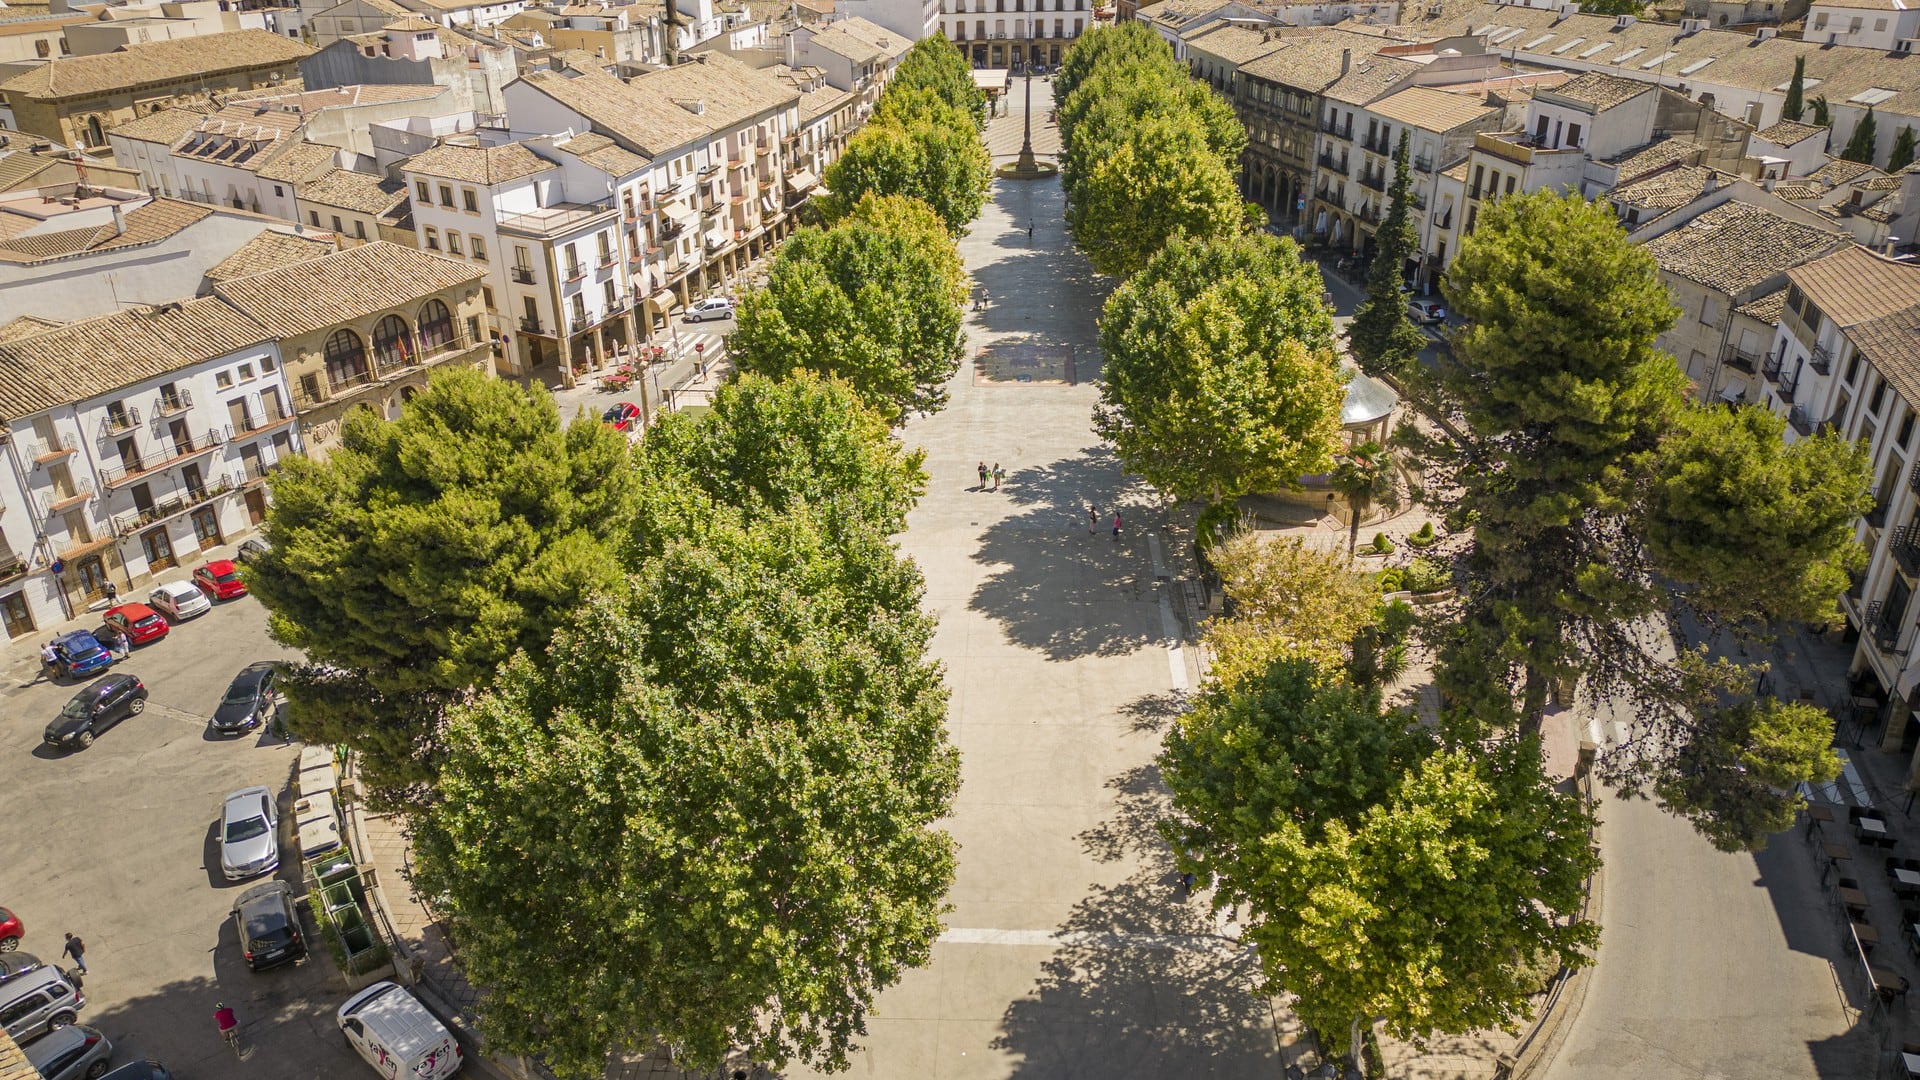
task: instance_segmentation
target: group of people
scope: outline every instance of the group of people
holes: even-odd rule
[[[979,486],[978,490],[985,491],[998,491],[1005,476],[1005,471],[999,463],[995,463],[990,470],[985,462],[981,461],[978,466]]]
[[[1100,519],[1100,512],[1097,504],[1088,504],[1088,532],[1090,536],[1097,532]],[[1113,511],[1111,523],[1112,539],[1117,541],[1121,538],[1122,526],[1122,518],[1119,510],[1116,506]]]

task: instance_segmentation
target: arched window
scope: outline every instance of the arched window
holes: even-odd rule
[[[324,352],[326,370],[330,386],[336,391],[364,380],[367,372],[367,360],[365,348],[361,338],[352,330],[343,328],[333,332],[326,341]]]
[[[106,141],[99,116],[88,116],[86,124],[86,136],[89,147],[97,147],[105,145]]]
[[[451,344],[455,335],[450,312],[446,305],[438,299],[430,299],[422,308],[416,323],[422,352],[428,355]]]
[[[376,368],[382,373],[413,363],[412,336],[406,321],[397,315],[389,315],[382,319],[375,328],[372,340],[373,354]]]

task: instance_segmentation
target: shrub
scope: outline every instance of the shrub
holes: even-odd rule
[[[1377,577],[1381,593],[1390,593],[1402,590],[1403,577],[1402,571],[1397,568],[1390,568],[1380,572]]]
[[[1410,592],[1423,593],[1438,591],[1450,585],[1450,569],[1439,560],[1425,556],[1413,560],[1403,571],[1402,578],[1404,588]]]
[[[1383,555],[1392,553],[1395,549],[1395,544],[1383,533],[1377,532],[1372,539],[1371,548],[1377,554]]]
[[[1438,540],[1433,524],[1430,520],[1422,524],[1420,529],[1406,538],[1408,545],[1417,549],[1422,549],[1430,546]]]

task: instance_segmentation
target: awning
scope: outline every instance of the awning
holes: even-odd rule
[[[814,186],[819,182],[818,178],[812,171],[803,169],[795,172],[789,177],[789,186],[796,190],[802,190]]]
[[[725,230],[708,230],[705,236],[706,247],[711,251],[717,251],[727,246],[731,241],[731,236]]]
[[[670,218],[683,224],[698,217],[698,211],[683,201],[669,202],[662,210]]]
[[[1720,392],[1719,397],[1724,401],[1731,403],[1737,403],[1745,397],[1745,387],[1738,383],[1731,383]]]
[[[770,192],[762,196],[761,205],[764,211],[768,213],[778,213],[778,204],[776,196]]]
[[[676,294],[669,290],[663,289],[649,296],[648,303],[662,311],[666,311],[679,302]]]

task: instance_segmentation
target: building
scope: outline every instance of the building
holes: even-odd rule
[[[442,87],[448,95],[414,114],[439,118],[474,113],[498,117],[504,110],[500,90],[519,73],[516,51],[506,42],[465,27],[446,28],[415,16],[407,16],[331,42],[300,63],[301,76],[306,90],[368,86]]]
[[[14,336],[0,344],[0,412],[6,426],[5,509],[0,512],[6,559],[0,559],[0,615],[11,638],[73,618],[113,582],[126,593],[191,553],[227,543],[253,529],[265,514],[264,476],[278,461],[302,448],[271,333],[218,299],[203,298],[127,310]]]
[[[975,68],[1026,70],[1031,67],[1059,65],[1066,49],[1093,24],[1093,3],[1083,0],[942,0],[938,21],[941,31],[966,55]]]
[[[389,418],[397,416],[400,404],[424,386],[429,372],[439,367],[462,366],[493,372],[494,347],[485,332],[486,314],[480,291],[483,270],[463,262],[388,243],[372,242],[306,261],[215,282],[211,293],[265,330],[283,362],[284,378],[308,453],[321,456],[338,441],[339,425],[347,410],[367,406]]]
[[[1909,9],[1903,0],[1815,0],[1806,11],[1803,38],[1809,42],[1846,45],[1886,52],[1910,52],[1920,40],[1920,8]]]
[[[941,25],[942,0],[835,0],[835,18],[860,18],[907,39],[909,45],[922,39],[933,36]]]
[[[793,68],[818,68],[828,84],[839,89],[857,91],[862,120],[869,112],[913,41],[895,32],[860,18],[849,18],[818,26],[797,26],[788,34],[786,63]]]
[[[377,240],[416,247],[416,236],[410,224],[402,229],[397,222],[409,210],[407,185],[401,180],[363,172],[335,169],[296,187],[297,219],[314,229],[331,231],[342,248]]]
[[[312,52],[308,46],[261,30],[246,30],[129,46],[126,51],[51,60],[0,83],[0,107],[5,109],[7,126],[60,142],[91,148],[107,147],[106,132],[140,116],[183,103],[206,102],[211,95],[273,86],[298,76],[298,62]]]
[[[21,191],[72,185],[137,190],[142,186],[138,172],[115,165],[110,157],[86,153],[50,142],[15,133],[10,135],[0,134],[0,191]]]

